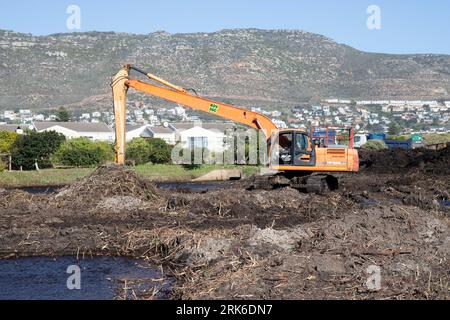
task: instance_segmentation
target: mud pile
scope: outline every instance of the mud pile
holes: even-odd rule
[[[261,230],[245,227],[235,230],[236,236],[215,241],[216,248],[205,241],[195,248],[208,252],[213,261],[207,268],[191,274],[189,279],[178,293],[182,298],[193,299],[404,299],[443,299],[448,296],[448,280],[449,230],[448,221],[442,215],[424,211],[418,208],[394,205],[390,208],[376,206],[353,212],[343,213],[339,219],[323,220],[304,224],[281,230],[265,229]],[[370,268],[379,267],[382,273],[382,286],[375,291],[366,286]],[[211,255],[213,249],[222,254]],[[235,251],[226,248],[242,248]]]
[[[420,172],[439,175],[445,174],[446,175],[450,174],[450,147],[439,151],[432,151],[423,149],[407,150],[399,149],[383,150],[379,151],[361,150],[360,153],[360,157],[361,171],[365,172],[381,174],[390,173],[401,173]]]
[[[319,197],[315,195],[301,193],[295,189],[287,188],[268,191],[261,190],[251,191],[236,188],[225,190],[214,190],[204,194],[188,193],[174,193],[167,197],[167,212],[171,214],[181,214],[191,217],[205,217],[201,220],[191,219],[188,225],[192,227],[205,228],[222,226],[229,228],[236,227],[247,224],[262,228],[270,227],[277,228],[283,228],[324,218],[332,218],[337,216],[342,212],[351,210],[354,204],[352,200],[346,196],[338,193],[332,194],[327,197]]]
[[[54,196],[55,203],[61,206],[95,206],[113,210],[117,209],[124,210],[128,208],[125,206],[134,207],[139,207],[140,204],[162,198],[156,187],[153,183],[134,172],[121,166],[113,165],[101,166],[90,175],[75,182],[62,190]]]

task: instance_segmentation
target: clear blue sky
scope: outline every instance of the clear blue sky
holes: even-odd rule
[[[450,0],[313,0],[309,1],[293,0],[226,0],[222,1],[206,0],[119,0],[67,0],[16,0],[12,1],[0,0],[0,28],[39,35],[45,35],[53,33],[70,32],[66,27],[67,14],[66,10],[69,4],[79,5],[81,12],[81,31],[112,31],[145,34],[161,30],[172,33],[209,32],[229,28],[299,29],[325,35],[337,41],[365,51],[393,53],[443,53],[450,54]],[[366,10],[372,4],[380,6],[381,12],[381,30],[369,30],[366,25],[368,17]]]

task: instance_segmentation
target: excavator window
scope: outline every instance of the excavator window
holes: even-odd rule
[[[310,144],[310,139],[308,135],[302,132],[296,132],[295,135],[295,142],[294,155],[293,157],[294,161],[294,165],[301,165],[314,166],[316,162],[315,151],[314,145]]]
[[[316,162],[315,152],[315,148],[310,142],[309,136],[305,133],[292,131],[290,132],[281,132],[274,140],[271,150],[271,162],[273,166],[279,165],[284,166],[314,166]]]
[[[276,138],[272,147],[272,154],[271,158],[272,165],[292,165],[292,157],[293,135],[292,131],[287,133],[280,133]]]
[[[301,152],[307,151],[308,145],[308,143],[307,136],[303,134],[297,134],[296,145],[296,151]]]

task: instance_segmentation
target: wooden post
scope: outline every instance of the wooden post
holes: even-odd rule
[[[9,158],[9,165],[8,166],[9,172],[12,172],[12,157],[10,154],[8,158]]]

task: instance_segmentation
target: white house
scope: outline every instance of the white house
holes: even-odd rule
[[[84,137],[88,138],[94,141],[103,141],[114,142],[114,134],[112,129],[104,123],[92,123],[70,122],[34,122],[33,125],[36,131],[39,132],[54,131],[63,134],[67,139],[71,139],[75,138]]]
[[[127,125],[126,128],[126,141],[128,142],[136,138],[142,137],[143,133],[151,126],[148,125]]]
[[[42,114],[38,114],[33,116],[33,120],[38,121],[43,121],[45,120],[45,116]]]
[[[196,126],[190,129],[179,132],[179,142],[183,143],[183,148],[187,148],[191,149],[196,148],[205,148],[211,151],[216,152],[222,152],[225,148],[224,144],[225,134],[221,132],[212,131],[201,127]]]
[[[176,140],[183,145],[183,148],[206,148],[211,151],[216,152],[223,152],[225,149],[225,139],[227,135],[227,131],[233,129],[234,125],[231,123],[178,123],[170,124],[169,127],[176,132]]]
[[[7,119],[12,121],[17,119],[18,117],[18,116],[14,111],[6,110],[8,111],[4,111],[3,118]]]
[[[81,120],[89,120],[91,117],[90,113],[83,113],[80,117]]]
[[[177,136],[176,131],[168,127],[161,126],[157,126],[155,127],[149,127],[142,133],[141,137],[148,138],[158,138],[164,140],[167,144],[171,145],[175,145],[177,142]]]

